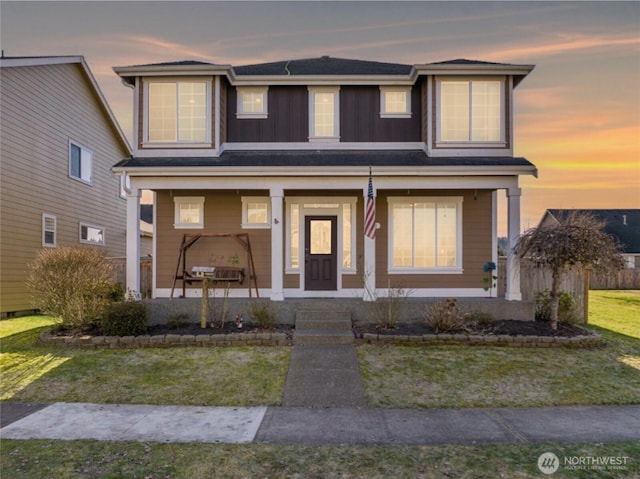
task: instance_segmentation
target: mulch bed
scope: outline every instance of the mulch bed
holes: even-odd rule
[[[447,332],[447,334],[480,334],[522,336],[565,337],[571,337],[591,335],[591,332],[578,326],[559,323],[557,330],[552,330],[549,322],[514,320],[496,320],[489,326],[480,327],[475,329],[467,329]],[[433,330],[423,322],[417,322],[413,323],[398,323],[395,328],[390,329],[377,327],[373,324],[369,324],[356,326],[356,334],[361,333],[373,333],[383,335],[413,335],[436,334]]]

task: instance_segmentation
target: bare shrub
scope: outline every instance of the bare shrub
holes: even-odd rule
[[[444,301],[427,305],[424,315],[424,318],[428,326],[436,333],[444,333],[464,329],[468,315],[463,312],[458,305],[456,298],[449,298]]]
[[[34,306],[44,313],[62,318],[64,328],[84,330],[93,327],[104,314],[110,303],[109,297],[113,290],[112,281],[112,267],[102,252],[94,248],[73,246],[68,247],[46,248],[39,251],[30,266],[27,281],[27,287],[31,295]]]
[[[276,320],[276,314],[271,309],[268,301],[250,301],[250,314],[256,325],[261,329],[270,330],[274,328]]]

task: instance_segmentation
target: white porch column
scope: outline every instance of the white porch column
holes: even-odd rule
[[[126,210],[127,214],[126,225],[126,285],[127,293],[133,295],[136,299],[140,299],[140,201],[141,191],[137,188],[132,188],[126,197],[127,205]]]
[[[283,226],[284,222],[283,205],[283,198],[284,194],[282,188],[272,188],[270,192],[271,204],[271,216],[272,220],[271,229],[271,294],[270,299],[273,301],[284,301],[283,281],[284,261],[284,241]]]
[[[505,299],[510,300],[522,300],[520,288],[520,262],[519,258],[514,252],[514,248],[518,240],[520,233],[520,204],[521,188],[507,188],[508,210],[508,246],[506,275],[507,273],[507,279]]]
[[[364,272],[364,291],[363,300],[368,302],[376,300],[375,292],[376,288],[376,240],[364,235]],[[368,193],[368,187],[365,187],[363,191],[363,206],[366,211],[366,205]],[[374,201],[376,197],[376,191],[374,186]]]

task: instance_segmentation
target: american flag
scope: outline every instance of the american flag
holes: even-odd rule
[[[375,239],[376,222],[375,203],[373,192],[372,176],[370,167],[369,174],[367,197],[365,207],[364,235],[372,239]]]

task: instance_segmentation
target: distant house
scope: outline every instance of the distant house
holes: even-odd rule
[[[0,313],[4,316],[32,309],[24,284],[28,264],[39,249],[66,245],[90,245],[102,248],[107,256],[124,256],[126,240],[126,202],[119,178],[112,173],[111,167],[115,161],[130,154],[130,147],[83,57],[79,56],[55,57],[1,57],[0,63],[0,153],[2,168],[0,195],[1,205],[0,230]]]
[[[250,237],[253,254],[252,263],[261,296],[278,302],[289,298],[358,298],[373,300],[388,293],[389,287],[410,289],[414,297],[489,297],[492,292],[483,290],[486,262],[497,261],[498,193],[506,194],[508,231],[511,248],[520,234],[520,176],[537,175],[536,167],[524,158],[514,156],[514,91],[534,66],[464,60],[412,65],[325,57],[241,66],[185,61],[113,68],[134,94],[134,154],[117,163],[112,170],[125,178],[128,189],[127,223],[131,232],[139,228],[140,190],[154,192],[153,297],[169,297],[177,286],[187,298],[202,295],[200,284],[190,273],[246,261],[247,251],[235,238]],[[139,234],[130,234],[127,245],[127,288],[138,292]],[[521,300],[518,257],[508,255],[506,299]],[[231,289],[231,296],[248,297],[248,281]],[[194,245],[187,260],[177,260],[184,246]]]
[[[544,225],[550,222],[557,222],[568,215],[569,213],[577,211],[591,214],[597,219],[605,223],[604,230],[621,244],[626,266],[629,269],[640,268],[640,209],[548,209],[543,216],[539,224]]]
[[[152,256],[153,246],[152,242],[153,236],[153,204],[140,204],[140,257],[143,258]]]

